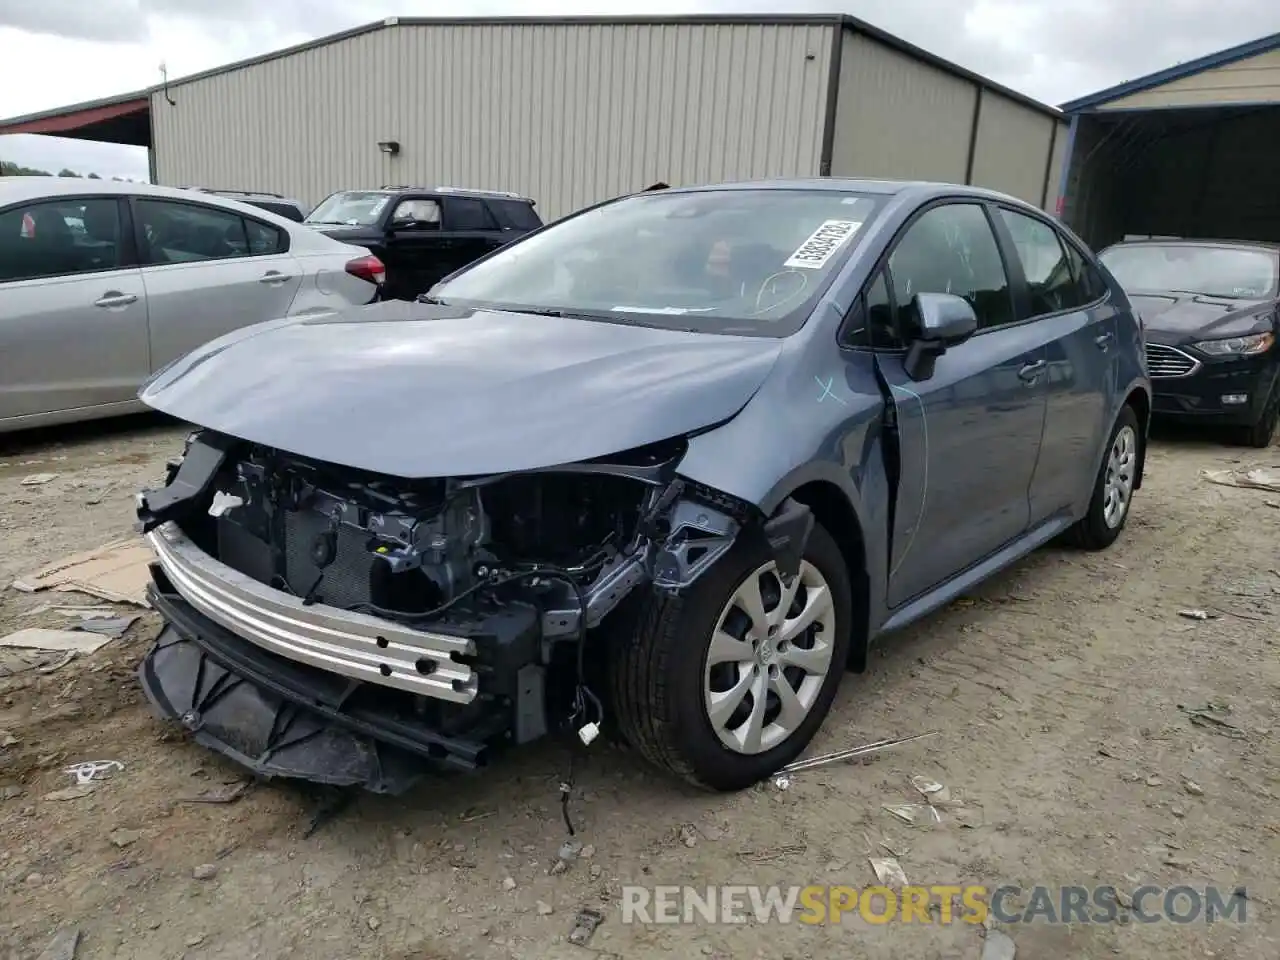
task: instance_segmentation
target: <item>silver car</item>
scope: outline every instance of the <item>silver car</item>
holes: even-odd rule
[[[384,265],[366,249],[341,242],[262,209],[208,193],[120,182],[44,177],[0,177],[0,432],[144,410],[136,391],[152,373],[195,348],[234,329],[277,318],[330,313],[373,301],[385,277]]]

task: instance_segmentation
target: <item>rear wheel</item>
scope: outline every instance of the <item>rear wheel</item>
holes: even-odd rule
[[[1100,550],[1110,546],[1118,537],[1127,520],[1135,487],[1141,452],[1141,440],[1137,415],[1131,406],[1126,405],[1122,409],[1113,428],[1102,464],[1096,479],[1087,514],[1068,531],[1068,540],[1076,546],[1090,550]]]
[[[742,789],[764,778],[800,755],[828,713],[847,662],[852,623],[852,598],[849,575],[838,547],[824,528],[814,526],[798,575],[785,585],[765,541],[740,540],[722,560],[680,597],[648,596],[640,602],[633,628],[618,639],[610,665],[613,700],[625,740],[650,762],[704,788],[726,791]]]

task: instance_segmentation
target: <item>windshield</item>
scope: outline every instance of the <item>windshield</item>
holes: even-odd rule
[[[1129,291],[1183,292],[1228,298],[1264,299],[1275,295],[1278,281],[1277,254],[1263,250],[1202,245],[1142,243],[1128,246],[1117,246],[1103,252],[1099,259],[1113,274],[1122,287]]]
[[[370,226],[376,224],[390,200],[390,195],[382,192],[340,192],[329,196],[306,217],[305,223],[327,224],[351,226]]]
[[[523,312],[564,314],[712,332],[784,336],[800,327],[810,307],[855,246],[880,203],[879,197],[825,190],[738,189],[675,193],[655,192],[629,197],[566,219],[508,247],[432,290],[432,297],[452,305],[477,306]]]

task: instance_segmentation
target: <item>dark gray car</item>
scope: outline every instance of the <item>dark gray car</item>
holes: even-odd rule
[[[158,555],[151,598],[168,623],[141,672],[156,708],[256,772],[399,791],[429,763],[460,770],[567,724],[588,743],[599,730],[616,733],[650,761],[711,789],[741,789],[796,758],[824,719],[846,667],[863,670],[871,640],[929,613],[1059,534],[1095,550],[1117,539],[1141,480],[1150,400],[1138,327],[1125,296],[1074,236],[1036,209],[1005,196],[963,187],[822,179],[652,191],[600,205],[528,235],[440,283],[423,303],[380,303],[339,317],[263,324],[217,340],[158,374],[140,395],[150,406],[200,426],[163,487],[140,495],[139,517]]]

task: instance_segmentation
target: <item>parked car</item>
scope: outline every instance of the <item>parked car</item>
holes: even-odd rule
[[[306,218],[306,206],[296,199],[289,198],[277,193],[207,188],[203,187],[191,187],[187,189],[228,197],[271,212],[294,222],[301,222]]]
[[[870,642],[936,609],[1060,534],[1095,550],[1119,537],[1142,479],[1150,395],[1137,323],[1126,298],[1077,238],[1038,210],[1004,195],[957,186],[820,179],[650,191],[602,204],[558,222],[437,284],[425,302],[375,304],[350,317],[305,318],[228,334],[160,372],[141,393],[148,405],[199,426],[162,487],[140,494],[138,518],[158,556],[149,598],[168,623],[142,666],[142,684],[160,713],[257,773],[400,790],[428,763],[468,770],[502,746],[528,743],[567,721],[586,742],[610,729],[655,764],[706,788],[742,789],[797,757],[827,714],[846,665],[865,669]]]
[[[344,309],[375,298],[383,267],[368,251],[329,238],[260,209],[222,197],[132,183],[63,178],[17,177],[0,180],[0,431],[125,413],[145,409],[136,397],[140,384],[170,361],[235,328],[267,320]]]
[[[367,247],[386,264],[387,278],[384,294],[389,299],[411,300],[446,276],[516,238],[543,226],[532,199],[512,193],[440,187],[386,186],[377,190],[341,191],[323,200],[304,221],[332,238]]]
[[[1103,251],[1099,257],[1127,292],[1145,326],[1147,362],[1154,389],[1154,412],[1157,417],[1221,427],[1239,444],[1261,448],[1271,445],[1280,411],[1278,326],[1280,310],[1280,245],[1254,242],[1156,239],[1117,243]]]

